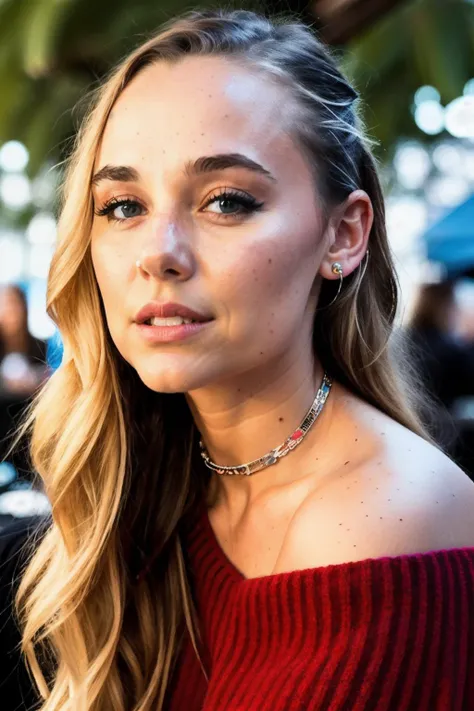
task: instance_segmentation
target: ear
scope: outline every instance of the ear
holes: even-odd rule
[[[353,272],[359,265],[366,253],[369,236],[372,228],[374,216],[372,204],[368,194],[361,190],[356,190],[341,205],[336,208],[329,221],[327,229],[327,236],[329,247],[321,264],[319,272],[324,279],[338,279],[339,277],[332,272],[332,266],[336,261],[341,264],[344,278]]]

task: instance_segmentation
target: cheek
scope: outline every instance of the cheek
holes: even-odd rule
[[[91,248],[91,256],[95,274],[101,296],[103,301],[108,323],[110,327],[114,319],[123,315],[124,305],[124,300],[128,290],[127,285],[130,275],[130,271],[128,262],[121,254],[119,250],[102,249],[100,245],[92,243]]]
[[[217,285],[220,298],[228,309],[233,324],[240,329],[245,324],[250,329],[253,323],[263,327],[287,316],[291,316],[291,322],[298,322],[298,316],[304,313],[318,268],[320,259],[317,247],[317,236],[313,240],[311,232],[302,235],[294,234],[290,237],[282,236],[255,241],[236,255],[223,266]]]

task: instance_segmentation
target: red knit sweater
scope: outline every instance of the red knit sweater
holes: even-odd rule
[[[170,688],[169,710],[177,711],[474,711],[474,548],[368,560],[246,580],[230,562],[217,542],[206,512],[190,536],[187,545],[204,646],[203,661],[210,682],[206,679],[188,638]]]

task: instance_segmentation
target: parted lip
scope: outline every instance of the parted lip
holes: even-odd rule
[[[162,318],[177,316],[199,322],[203,322],[211,320],[211,317],[208,317],[181,304],[171,303],[160,304],[156,302],[150,302],[141,309],[139,310],[134,319],[137,324],[142,324],[150,319],[155,317]]]

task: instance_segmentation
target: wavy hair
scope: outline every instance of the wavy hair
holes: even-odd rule
[[[64,353],[62,364],[35,398],[19,434],[31,434],[31,461],[53,508],[50,523],[26,568],[15,600],[22,631],[22,650],[42,700],[42,711],[145,711],[163,709],[184,635],[188,633],[199,656],[199,635],[183,541],[184,531],[208,494],[210,478],[192,475],[196,429],[183,395],[165,395],[150,391],[121,357],[110,338],[89,251],[93,209],[89,187],[99,143],[116,98],[141,70],[158,61],[174,62],[193,55],[226,56],[280,83],[296,109],[293,136],[313,170],[315,186],[329,210],[358,188],[368,192],[376,215],[369,241],[370,259],[344,281],[341,295],[332,306],[335,282],[323,281],[314,327],[314,346],[322,365],[349,389],[418,434],[424,434],[388,344],[397,307],[398,287],[386,233],[383,197],[375,165],[357,113],[357,94],[338,68],[334,57],[306,25],[292,19],[271,19],[246,11],[191,12],[173,21],[124,60],[95,95],[94,103],[78,135],[67,169],[57,243],[48,281],[48,312],[62,334]],[[147,575],[136,576],[148,559]]]

